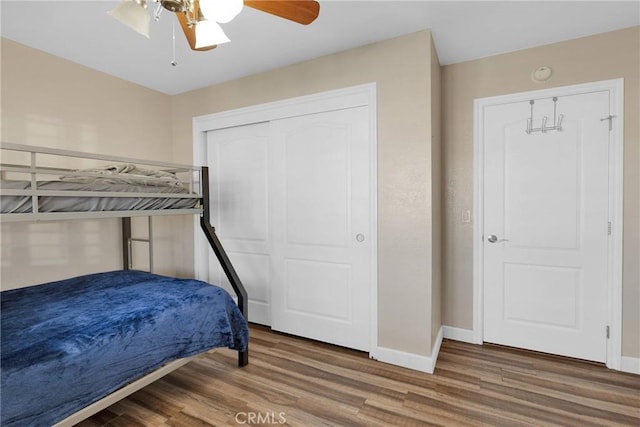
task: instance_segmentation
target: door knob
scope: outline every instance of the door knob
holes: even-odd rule
[[[365,240],[365,236],[363,234],[359,233],[356,236],[356,240],[359,242],[363,242]]]
[[[499,238],[495,235],[489,235],[487,238],[487,239],[490,243],[501,242],[507,242],[510,240],[506,239],[497,239]]]

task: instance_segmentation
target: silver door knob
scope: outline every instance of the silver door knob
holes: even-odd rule
[[[497,239],[499,238],[495,235],[491,235],[487,237],[487,239],[490,243],[501,242],[507,242],[510,240],[506,239]]]
[[[356,236],[356,240],[359,242],[363,242],[365,240],[365,236],[363,234],[359,233]]]

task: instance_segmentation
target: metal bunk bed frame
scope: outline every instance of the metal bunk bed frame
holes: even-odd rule
[[[230,260],[216,234],[215,229],[210,222],[210,212],[208,167],[202,166],[201,171],[202,193],[201,203],[202,205],[202,211],[200,215],[200,225],[208,241],[235,293],[238,299],[237,304],[245,319],[248,320],[248,298],[247,293]],[[122,217],[123,264],[123,270],[129,270],[132,264],[131,247],[130,243],[132,239],[131,217]],[[248,347],[247,350],[238,353],[238,365],[242,367],[248,365]]]
[[[102,218],[121,218],[123,258],[123,270],[131,269],[131,216],[142,216],[196,214],[200,215],[200,225],[213,251],[221,265],[237,297],[237,304],[244,317],[248,322],[248,297],[245,289],[210,222],[209,182],[208,167],[191,166],[113,156],[100,155],[81,152],[8,143],[3,142],[0,146],[0,150],[16,151],[30,153],[30,166],[0,163],[0,173],[10,172],[31,175],[31,189],[21,190],[0,190],[1,195],[32,196],[32,213],[12,213],[0,214],[0,221],[29,221]],[[179,172],[199,172],[200,194],[165,194],[148,193],[80,191],[51,191],[37,189],[36,175],[40,174],[57,175],[61,173],[69,175],[84,175],[67,169],[38,167],[35,160],[38,154],[96,160],[101,161],[129,163],[160,167]],[[38,212],[38,196],[60,196],[65,197],[69,195],[91,197],[148,197],[171,198],[199,198],[201,207],[189,209],[168,209],[121,211],[61,212]],[[238,365],[242,367],[248,364],[248,348],[238,354]],[[193,191],[193,173],[191,173],[189,187]]]

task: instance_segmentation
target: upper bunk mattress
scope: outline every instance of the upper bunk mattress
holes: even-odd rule
[[[38,196],[38,212],[83,212],[106,211],[151,210],[172,209],[189,209],[197,206],[198,198],[135,197],[85,197],[73,196],[70,192],[70,196]],[[97,180],[85,183],[62,181],[38,181],[38,190],[69,191],[88,191],[150,193],[183,194],[189,194],[188,190],[182,187],[176,186],[145,185],[126,183],[115,183],[102,180]],[[17,196],[1,195],[0,200],[0,213],[32,213],[32,196]],[[0,189],[22,190],[29,189],[31,185],[29,181],[0,181]]]
[[[248,330],[246,322],[230,295],[222,288],[195,280],[173,278],[132,270],[94,274],[1,293],[1,410],[0,422],[1,426],[50,426],[138,378],[173,360],[194,355],[220,346],[243,351],[248,343]]]

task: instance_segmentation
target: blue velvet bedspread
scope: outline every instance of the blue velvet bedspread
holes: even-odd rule
[[[49,426],[132,381],[175,359],[194,355],[216,347],[227,347],[244,351],[248,341],[248,330],[246,322],[230,295],[221,288],[199,281],[166,277],[138,271],[116,271],[89,275],[32,287],[1,292],[1,354],[0,425],[5,426]]]

